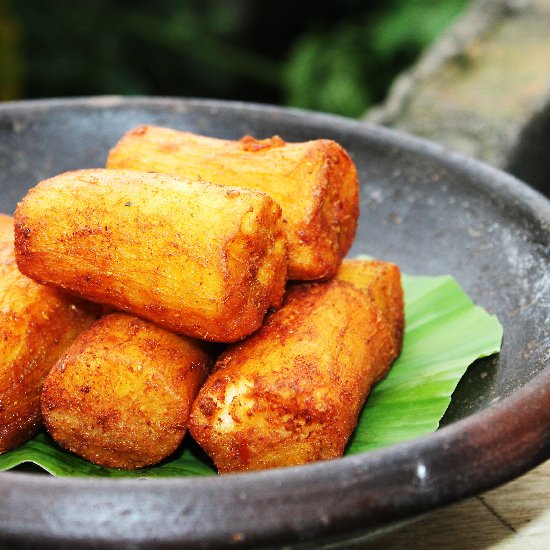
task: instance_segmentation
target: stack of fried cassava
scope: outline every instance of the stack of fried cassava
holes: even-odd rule
[[[187,430],[212,458],[220,472],[263,469],[341,457],[371,386],[386,374],[401,348],[403,329],[403,295],[398,267],[388,262],[343,259],[353,242],[358,216],[358,181],[355,166],[345,150],[330,139],[288,144],[279,138],[231,141],[149,126],[129,131],[110,152],[106,169],[74,170],[41,182],[22,199],[15,212],[15,266],[11,218],[2,218],[0,299],[4,355],[0,370],[0,452],[14,448],[34,434],[42,421],[57,443],[99,465],[129,469],[155,464],[172,453],[180,444]]]

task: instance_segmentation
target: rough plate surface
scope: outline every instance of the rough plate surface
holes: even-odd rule
[[[352,254],[364,253],[396,262],[408,274],[452,274],[476,302],[497,315],[504,326],[504,343],[500,356],[474,364],[458,387],[441,429],[430,436],[374,452],[296,468],[204,479],[150,480],[55,479],[46,475],[8,472],[0,475],[0,545],[38,547],[156,547],[217,547],[229,544],[239,546],[322,545],[368,537],[437,507],[493,487],[523,473],[550,456],[550,335],[548,331],[550,292],[550,202],[534,191],[503,173],[419,139],[350,120],[319,114],[248,104],[192,100],[105,97],[0,104],[0,211],[12,213],[19,198],[41,179],[72,168],[103,166],[107,151],[128,128],[148,122],[225,138],[238,138],[247,133],[262,138],[277,133],[290,142],[329,136],[348,148],[358,167],[362,183],[361,218]]]

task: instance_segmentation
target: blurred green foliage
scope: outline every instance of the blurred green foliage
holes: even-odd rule
[[[235,99],[288,105],[352,116],[359,116],[371,105],[383,99],[391,82],[399,72],[408,67],[464,8],[469,0],[393,0],[364,2],[360,0],[263,2],[250,0],[156,0],[74,2],[67,0],[0,0],[0,99],[9,99],[104,94],[140,94]]]

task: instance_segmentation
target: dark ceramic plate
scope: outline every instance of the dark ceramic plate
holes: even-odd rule
[[[378,451],[300,467],[224,477],[156,480],[57,479],[47,475],[8,472],[0,475],[0,539],[7,545],[52,546],[173,547],[243,545],[321,544],[370,536],[435,508],[496,486],[519,475],[550,456],[550,341],[549,328],[550,277],[549,246],[550,202],[513,178],[477,162],[453,154],[433,144],[405,135],[337,117],[263,106],[196,100],[99,98],[0,104],[0,210],[10,213],[26,190],[42,179],[68,169],[103,166],[107,151],[126,130],[141,123],[153,123],[226,138],[237,138],[249,133],[261,138],[277,134],[290,141],[325,137],[337,140],[349,150],[358,167],[362,183],[361,218],[352,254],[365,253],[396,262],[409,274],[453,274],[476,302],[498,315],[504,326],[504,343],[500,357],[474,364],[458,387],[444,421],[445,426],[433,435]]]

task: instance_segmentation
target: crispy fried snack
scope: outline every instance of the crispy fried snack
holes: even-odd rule
[[[18,206],[15,215],[15,239],[17,263],[23,273],[40,282],[56,285],[86,298],[130,312],[176,332],[208,340],[226,342],[239,340],[259,327],[268,308],[280,305],[284,291],[287,262],[280,207],[265,193],[185,180],[174,176],[126,171],[98,169],[69,172],[44,181],[31,190]]]
[[[392,329],[394,341],[397,351],[401,351],[404,329],[404,298],[400,270],[397,265],[390,262],[375,260],[353,259],[344,259],[335,277],[340,280],[347,281],[368,294],[387,319]]]
[[[46,378],[42,395],[42,412],[47,429],[55,440],[62,446],[98,465],[123,469],[134,469],[157,463],[172,453],[180,444],[186,432],[191,404],[208,370],[210,360],[202,344],[187,337],[181,337],[128,314],[115,313],[102,318],[78,337]]]
[[[111,151],[107,161],[107,167],[163,172],[194,178],[202,178],[219,184],[239,186],[265,191],[279,203],[287,222],[286,233],[289,244],[289,278],[297,280],[313,280],[333,276],[340,262],[351,246],[355,233],[358,215],[358,179],[355,165],[345,150],[337,143],[327,139],[296,143],[286,143],[277,136],[262,141],[247,136],[238,141],[222,140],[155,126],[142,126],[127,132]]]
[[[75,337],[95,320],[97,313],[92,305],[70,297],[59,290],[43,286],[22,275],[16,267],[13,246],[13,219],[0,213],[0,453],[14,449],[32,437],[41,425],[40,405],[39,400],[43,379]]]
[[[243,342],[228,347],[218,360],[213,373],[202,388],[193,406],[190,423],[190,433],[213,459],[220,473],[294,465],[341,456],[357,421],[358,415],[373,384],[385,375],[398,352],[392,327],[368,293],[345,281],[334,279],[328,282],[296,285],[290,288],[282,308],[269,316],[260,330]]]

